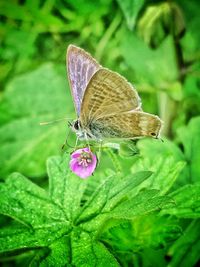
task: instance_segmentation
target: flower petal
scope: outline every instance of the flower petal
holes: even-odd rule
[[[71,158],[77,159],[76,158],[80,157],[80,155],[82,154],[78,153],[75,152],[71,154]]]
[[[91,176],[95,170],[96,168],[96,164],[91,164],[87,167],[87,171],[89,175],[87,176]]]
[[[76,164],[75,166],[74,164],[74,168],[73,172],[79,176],[79,177],[84,179],[85,178],[89,177],[92,173],[88,167],[84,167],[81,165]]]
[[[80,157],[81,153],[82,153],[82,149],[79,149],[75,151],[71,154],[71,158],[75,158]]]
[[[79,149],[73,152],[71,155],[72,158],[77,158],[84,152],[88,152],[89,154],[90,150],[89,148],[82,148],[80,149]]]
[[[70,164],[70,168],[74,173],[75,168],[76,170],[76,165],[78,165],[78,163],[76,159],[72,159],[69,164]]]
[[[97,158],[96,155],[91,152],[89,148],[86,147],[86,148],[79,149],[71,154],[70,168],[75,174],[84,179],[91,175],[94,171],[96,167],[97,162]],[[87,166],[84,166],[84,161],[81,165],[80,162],[79,163],[78,158],[82,156],[84,153],[88,154],[88,159],[84,159],[86,160],[91,159],[91,162],[87,162]]]
[[[91,150],[87,147],[86,148],[82,148],[82,151],[86,152],[90,152],[91,154]]]

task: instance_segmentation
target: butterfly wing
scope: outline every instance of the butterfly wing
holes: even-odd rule
[[[156,138],[158,138],[161,130],[162,122],[158,116],[147,113],[140,111],[133,111],[129,112],[124,113],[107,116],[102,117],[92,122],[89,126],[90,132],[95,136],[100,139],[111,138],[122,139],[120,138],[127,139],[132,139],[140,137],[149,136]]]
[[[101,68],[93,75],[88,84],[83,98],[80,115],[80,120],[83,127],[85,128],[92,122],[105,116],[117,114],[128,111],[135,110],[140,110],[141,102],[137,92],[129,82],[125,78],[120,75],[105,68]]]
[[[71,92],[74,100],[74,104],[78,115],[79,116],[81,108],[81,105],[84,93],[87,85],[91,78],[97,70],[101,67],[95,59],[89,54],[82,49],[73,45],[69,45],[67,50],[67,54],[66,61],[67,59],[68,80],[69,78]]]

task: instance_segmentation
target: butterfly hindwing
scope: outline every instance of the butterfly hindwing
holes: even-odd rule
[[[85,128],[91,122],[109,115],[119,114],[123,112],[134,110],[140,110],[141,102],[136,90],[133,87],[125,78],[115,72],[109,70],[104,68],[101,68],[93,75],[86,88],[83,99],[81,108],[80,119],[81,123]]]
[[[159,117],[151,114],[140,111],[132,111],[130,112],[126,112],[119,114],[109,116],[105,116],[98,119],[92,122],[89,126],[91,133],[96,136],[100,139],[107,139],[111,138],[122,139],[132,139],[146,136],[150,136],[155,138],[159,137],[160,132],[161,128],[162,122]]]
[[[96,71],[101,67],[98,63],[90,54],[86,52],[82,49],[73,45],[69,45],[67,52],[67,61],[68,77],[70,84],[71,91],[73,98],[77,114],[79,116],[81,108],[81,105],[85,90],[89,81]]]

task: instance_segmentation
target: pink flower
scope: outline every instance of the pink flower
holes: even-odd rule
[[[94,171],[96,167],[97,163],[97,159],[96,155],[91,152],[89,148],[83,148],[77,150],[71,154],[70,167],[70,168],[72,171],[73,172],[81,178],[86,178],[91,175]]]

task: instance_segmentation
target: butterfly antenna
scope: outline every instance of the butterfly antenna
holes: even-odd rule
[[[73,125],[69,120],[68,123],[68,127],[72,127]]]
[[[53,124],[64,120],[68,120],[70,118],[63,118],[59,119],[51,121],[46,122],[42,122],[38,123],[42,126],[45,125]]]

